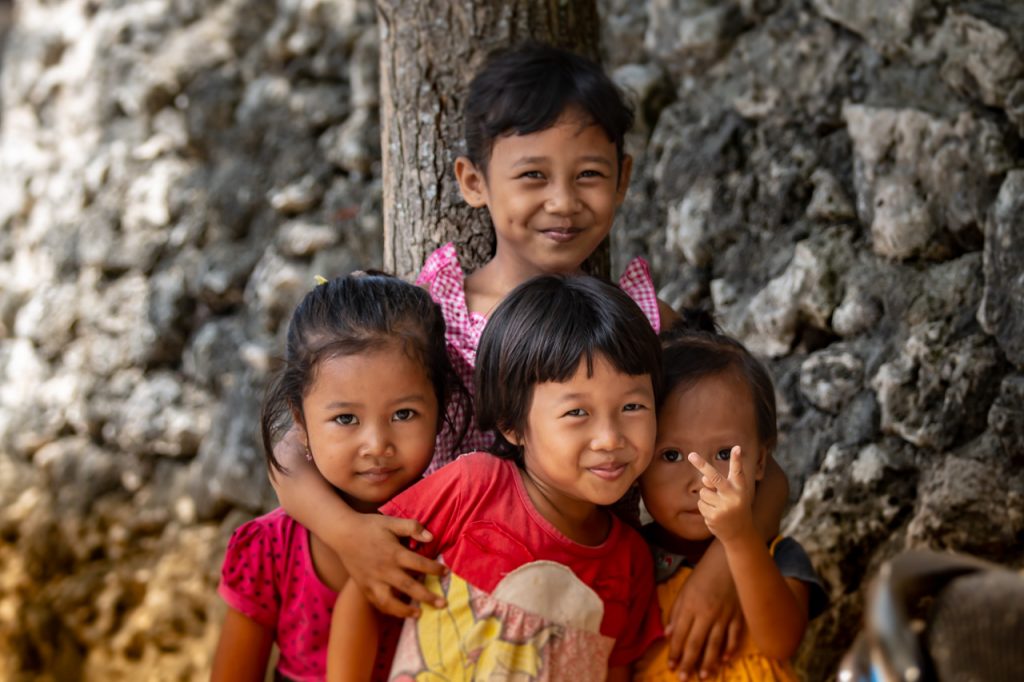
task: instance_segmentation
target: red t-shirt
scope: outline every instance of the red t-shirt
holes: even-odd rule
[[[414,548],[427,557],[441,556],[453,572],[484,592],[491,593],[505,575],[524,564],[544,559],[566,565],[601,597],[605,610],[600,630],[603,635],[616,639],[608,665],[612,667],[628,664],[640,657],[651,643],[663,634],[655,592],[653,566],[649,550],[640,535],[611,514],[612,526],[606,541],[597,546],[586,546],[568,539],[537,511],[530,500],[516,464],[485,453],[472,453],[458,458],[386,503],[380,510],[385,515],[419,520],[434,536],[434,542]]]

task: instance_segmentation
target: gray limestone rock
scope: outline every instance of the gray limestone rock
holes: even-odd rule
[[[981,230],[986,210],[995,195],[995,180],[1009,169],[1012,163],[1000,128],[986,118],[963,114],[953,121],[936,118],[922,111],[874,108],[856,104],[845,104],[842,111],[855,151],[855,183],[857,190],[857,212],[863,222],[871,226],[872,241],[875,252],[882,256],[901,260],[914,257],[937,259],[947,258],[958,249],[975,250],[980,242]]]
[[[915,23],[921,16],[926,8],[933,4],[930,0],[890,0],[883,2],[865,2],[861,0],[812,0],[813,7],[825,17],[864,37],[874,47],[885,54],[894,56],[902,50],[915,28]]]
[[[978,312],[978,319],[985,331],[994,336],[1009,360],[1019,368],[1024,366],[1024,282],[1022,278],[1024,251],[1024,171],[1015,170],[1007,174],[986,225],[984,256],[984,274],[985,280],[984,297]]]
[[[882,365],[870,382],[878,396],[883,430],[894,434],[919,447],[937,450],[946,449],[979,433],[985,426],[988,410],[995,396],[998,378],[1004,372],[1004,363],[994,343],[983,335],[976,333],[957,338],[945,323],[929,322],[912,327],[898,357]]]
[[[850,398],[859,392],[863,386],[863,361],[856,355],[838,345],[833,345],[808,357],[800,367],[800,390],[804,397],[813,405],[820,410],[834,414],[839,413]]]
[[[648,21],[645,39],[645,48],[661,60],[675,73],[685,73],[705,66],[719,58],[744,25],[740,4],[732,0],[717,2],[709,0],[648,0]]]
[[[1016,462],[1024,461],[1024,375],[1012,374],[1003,378],[997,395],[988,414],[988,426],[998,439],[1004,453]]]
[[[1024,10],[1016,3],[987,3],[982,12],[980,4],[965,3],[963,7],[951,7],[942,26],[940,41],[945,54],[941,75],[953,89],[980,100],[989,106],[1005,108],[1013,90],[1024,78],[1024,55],[1019,33],[1024,29]]]
[[[984,446],[979,459],[951,454],[946,455],[923,475],[919,486],[914,515],[907,528],[908,545],[959,549],[963,551],[984,554],[1014,545],[1024,530],[1024,478],[1004,460],[992,457]],[[992,495],[992,480],[1002,481],[1001,494]]]

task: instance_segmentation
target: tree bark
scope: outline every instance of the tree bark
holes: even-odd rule
[[[531,39],[548,42],[598,60],[599,26],[595,0],[377,0],[381,38],[381,109],[384,247],[383,268],[406,279],[414,277],[431,251],[447,241],[456,242],[463,267],[470,271],[486,262],[494,252],[494,235],[486,209],[473,209],[462,201],[453,172],[454,159],[463,153],[462,98],[474,73],[491,51]],[[607,240],[586,266],[589,271],[607,275],[609,258]]]

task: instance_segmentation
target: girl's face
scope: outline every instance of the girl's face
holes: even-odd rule
[[[438,422],[438,406],[434,388],[423,365],[407,355],[398,344],[387,344],[379,350],[325,359],[319,364],[302,404],[307,442],[315,464],[325,478],[349,497],[352,502],[366,510],[374,509],[419,478],[432,458]]]
[[[495,141],[485,173],[462,156],[456,163],[456,173],[464,198],[473,207],[487,206],[496,232],[497,245],[495,259],[504,259],[527,275],[575,272],[610,231],[616,209],[623,201],[630,176],[631,158],[625,158],[620,170],[615,147],[602,128],[592,123],[578,110],[568,108],[551,128],[530,134],[501,136]]]
[[[581,361],[574,375],[566,382],[547,382],[535,385],[524,431],[520,436],[506,431],[505,438],[524,447],[524,466],[527,477],[555,507],[570,514],[575,509],[586,511],[594,505],[608,505],[621,498],[650,461],[656,432],[654,393],[649,375],[633,376],[620,372],[602,356],[595,356],[592,375],[588,377],[585,359]]]
[[[677,387],[668,395],[658,416],[658,429],[653,461],[639,481],[645,507],[657,523],[674,537],[692,541],[706,540],[711,536],[697,507],[703,477],[687,460],[687,453],[696,452],[710,462],[724,475],[728,476],[730,449],[737,445],[742,448],[743,472],[750,483],[762,479],[767,450],[761,443],[758,434],[755,409],[750,389],[745,380],[732,370],[700,378],[696,383]]]

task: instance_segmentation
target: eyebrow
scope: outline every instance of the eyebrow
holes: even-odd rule
[[[412,394],[395,399],[388,404],[391,405],[412,402],[422,403],[426,401],[426,397],[422,394]],[[361,407],[365,404],[358,402],[334,401],[324,407],[329,410]]]
[[[526,157],[522,157],[512,164],[512,169],[523,166],[539,164],[550,160],[550,157],[544,156],[530,156]],[[601,164],[610,168],[614,165],[611,160],[603,156],[597,155],[586,155],[578,158],[576,162],[584,162]]]
[[[592,392],[575,392],[568,393],[558,396],[557,400],[560,402],[565,402],[591,398],[595,394]],[[648,392],[642,388],[638,387],[623,393],[620,397],[624,398],[639,397],[646,397]]]

